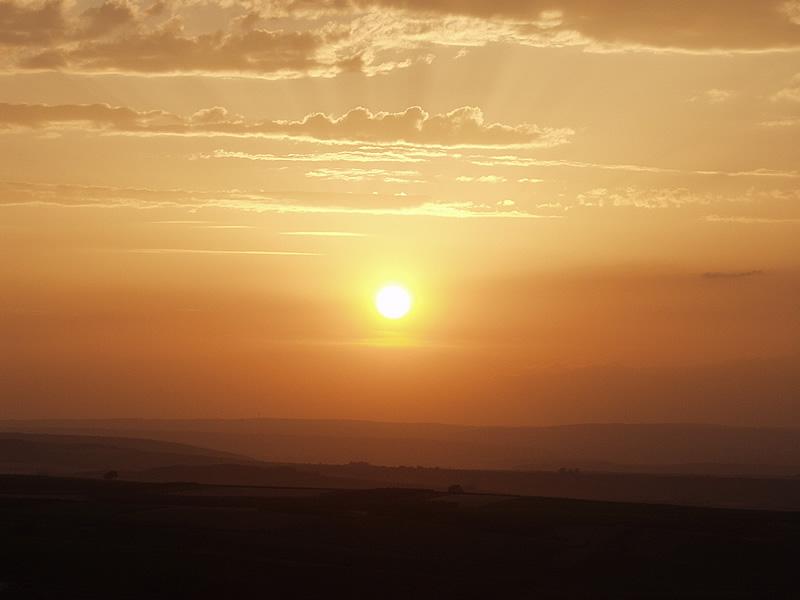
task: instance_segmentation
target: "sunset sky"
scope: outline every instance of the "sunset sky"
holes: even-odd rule
[[[800,427],[800,0],[765,0],[322,0],[0,1],[0,418],[97,417],[291,417],[518,425],[600,422],[693,422]],[[415,303],[406,317],[390,320],[377,313],[373,299],[383,284],[405,285]]]

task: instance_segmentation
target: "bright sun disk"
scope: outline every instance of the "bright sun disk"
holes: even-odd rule
[[[391,319],[396,319],[402,317],[407,314],[411,307],[411,295],[403,288],[396,285],[392,285],[384,287],[380,290],[376,297],[376,305],[379,312],[385,317]]]

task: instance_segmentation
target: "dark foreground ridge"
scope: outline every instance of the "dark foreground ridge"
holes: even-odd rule
[[[0,475],[0,597],[9,598],[352,598],[398,598],[791,597],[800,583],[795,561],[800,551],[800,514],[480,494],[446,493],[423,489],[331,490],[319,489],[216,486],[12,475]]]

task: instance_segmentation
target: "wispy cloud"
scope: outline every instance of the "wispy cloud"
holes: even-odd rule
[[[688,99],[689,102],[705,102],[711,104],[719,104],[730,100],[736,96],[735,92],[731,90],[712,88]]]
[[[205,192],[184,190],[161,190],[69,185],[57,185],[20,182],[0,182],[0,206],[34,206],[39,205],[75,207],[155,209],[160,208],[180,208],[193,211],[203,208],[217,208],[256,213],[352,214],[357,215],[454,218],[560,218],[556,216],[526,212],[515,207],[492,205],[468,201],[458,202],[436,202],[427,198],[402,195],[313,193],[271,193],[230,190]]]
[[[149,254],[202,254],[225,255],[242,255],[265,256],[322,256],[324,254],[308,252],[280,251],[244,250],[195,249],[181,248],[139,248],[107,249],[93,249],[97,251],[130,253]]]
[[[800,224],[800,217],[796,218],[792,217],[771,217],[749,216],[733,216],[715,215],[705,215],[701,217],[703,221],[714,222],[752,224]]]
[[[380,181],[388,183],[424,183],[418,171],[400,170],[372,169],[346,169],[324,168],[307,172],[304,176],[318,179],[348,181]]]
[[[774,93],[770,98],[771,101],[783,114],[761,122],[761,125],[767,127],[795,127],[800,126],[800,73],[793,76],[786,86]]]
[[[150,221],[149,224],[160,225],[180,225],[200,229],[255,229],[257,228],[251,225],[229,224],[219,224],[208,221],[194,220],[168,220],[166,221]]]
[[[290,232],[280,232],[281,235],[304,236],[334,237],[369,237],[369,234],[351,232],[331,231],[292,231]]]
[[[780,118],[762,122],[761,125],[767,127],[791,127],[800,126],[800,117],[783,117],[785,118]]]
[[[386,149],[382,147],[374,148],[367,147],[353,150],[347,150],[341,149],[335,152],[319,153],[258,154],[218,149],[211,153],[199,153],[188,156],[190,160],[231,159],[271,162],[322,162],[326,163],[337,162],[359,162],[420,163],[430,159],[448,156],[453,157],[452,153],[430,149],[418,150],[420,149],[398,148]]]
[[[761,189],[753,187],[734,193],[725,193],[719,190],[712,191],[702,187],[694,189],[679,187],[649,187],[628,186],[617,188],[595,188],[577,194],[575,198],[577,204],[576,208],[601,209],[679,210],[685,215],[708,222],[751,223],[781,223],[788,224],[800,222],[800,191],[789,189]],[[709,209],[716,211],[710,214]]]
[[[721,200],[720,196],[712,196],[694,193],[684,188],[647,188],[628,187],[611,190],[604,188],[598,188],[579,194],[577,198],[579,205],[589,207],[628,207],[652,209],[660,209],[690,205],[702,205]]]
[[[464,183],[502,183],[508,180],[504,177],[495,175],[485,175],[483,176],[460,176],[456,178],[456,181]]]
[[[562,218],[558,215],[549,215],[537,214],[519,210],[507,210],[494,206],[466,201],[468,202],[427,202],[414,206],[391,208],[380,208],[329,206],[324,207],[287,205],[281,208],[279,212],[323,213],[338,214],[389,215],[396,216],[418,216],[465,219],[470,218],[530,218],[539,219]]]
[[[800,102],[800,73],[797,73],[792,79],[788,86],[775,93],[770,99],[774,102],[791,102],[793,103]]]
[[[733,272],[729,271],[717,272],[707,272],[702,274],[701,277],[707,279],[727,279],[734,278],[732,279],[759,276],[763,274],[763,270],[750,270],[748,271],[743,271]]]
[[[800,178],[800,170],[786,170],[762,168],[755,168],[747,170],[731,171],[704,169],[676,169],[644,165],[603,163],[563,160],[545,160],[512,155],[490,157],[480,156],[473,156],[468,159],[471,163],[478,166],[491,167],[503,166],[512,167],[542,167],[565,168],[594,169],[616,171],[626,171],[640,173],[692,175],[730,177],[789,178]]]

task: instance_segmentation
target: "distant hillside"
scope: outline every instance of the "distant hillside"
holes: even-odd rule
[[[109,420],[0,421],[0,430],[6,431],[138,437],[203,447],[248,456],[262,461],[286,463],[344,463],[360,461],[389,466],[431,466],[474,469],[556,469],[560,466],[603,471],[623,471],[765,475],[795,475],[800,472],[800,429],[750,428],[694,424],[596,424],[541,427],[479,427],[432,424],[411,424],[356,421],[263,419],[225,420],[156,420],[116,419]]]
[[[250,458],[241,455],[182,444],[144,439],[120,438],[104,436],[82,436],[35,434],[0,433],[0,472],[13,473],[73,473],[83,471],[138,470],[179,464],[188,465],[207,465],[222,462],[254,462]]]

